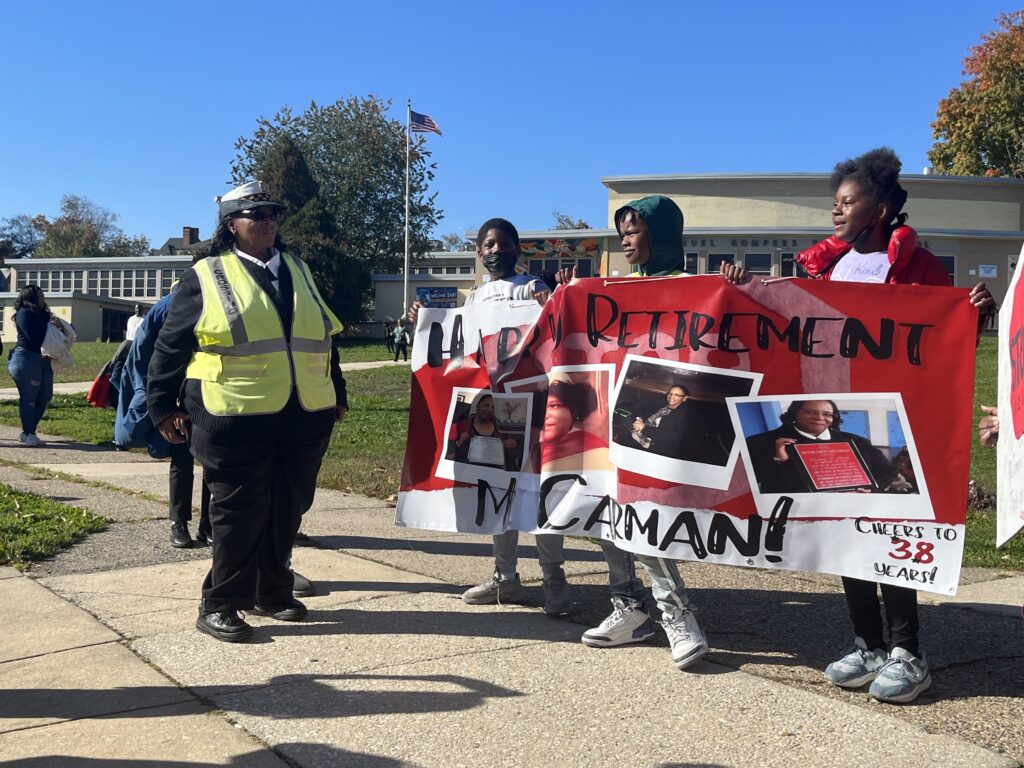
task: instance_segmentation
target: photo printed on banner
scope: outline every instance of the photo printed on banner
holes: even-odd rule
[[[728,488],[739,453],[734,426],[726,405],[727,399],[757,394],[763,374],[626,355],[614,396],[611,431],[611,459],[619,468],[664,480],[719,489]]]
[[[529,462],[530,444],[528,432],[532,417],[532,396],[500,394],[485,390],[457,388],[453,391],[446,427],[446,442],[444,452],[436,471],[437,476],[466,483],[477,483],[482,480],[495,487],[503,488],[508,486],[510,480]]]
[[[934,517],[911,428],[899,393],[827,393],[730,399],[728,406],[740,443],[749,482],[759,509],[773,507],[780,495],[794,498],[792,517],[889,517],[901,519],[930,519]]]

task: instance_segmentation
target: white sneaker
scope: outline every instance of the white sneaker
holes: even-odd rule
[[[655,634],[655,623],[640,605],[627,604],[619,598],[613,598],[614,610],[599,626],[586,631],[581,638],[582,642],[591,647],[611,647],[646,641]]]
[[[884,649],[869,649],[863,639],[858,636],[855,640],[854,646],[841,658],[829,664],[824,672],[827,680],[840,687],[854,689],[873,681],[887,662],[889,656]]]
[[[690,610],[685,610],[678,615],[663,614],[662,625],[670,642],[673,661],[680,670],[684,670],[706,655],[708,648],[706,639],[696,620],[694,613]]]
[[[923,657],[917,657],[900,647],[894,647],[888,659],[878,672],[869,690],[869,694],[879,701],[893,703],[910,703],[931,686],[932,680],[927,663]]]

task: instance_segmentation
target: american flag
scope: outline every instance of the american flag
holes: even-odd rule
[[[431,117],[427,115],[415,112],[410,110],[410,116],[411,120],[410,127],[412,132],[433,132],[439,135],[443,135],[440,129]]]

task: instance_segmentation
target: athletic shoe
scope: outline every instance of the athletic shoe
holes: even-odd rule
[[[599,626],[586,631],[581,639],[584,644],[593,647],[611,647],[646,641],[655,634],[655,623],[640,605],[627,604],[619,598],[613,598],[613,611]]]
[[[549,615],[559,615],[569,613],[572,608],[572,602],[570,590],[564,574],[559,569],[559,573],[543,578],[544,612]]]
[[[845,688],[858,688],[874,680],[887,661],[887,655],[884,649],[869,650],[864,640],[860,637],[856,637],[854,647],[842,658],[829,664],[825,671],[826,678],[835,685]]]
[[[888,660],[879,671],[869,690],[869,694],[879,701],[891,703],[910,703],[931,686],[932,681],[927,664],[923,658],[919,658],[902,648],[895,647]]]
[[[22,433],[18,439],[28,447],[40,447],[46,445],[34,433],[30,434]]]
[[[707,641],[697,622],[695,615],[691,610],[685,610],[676,616],[665,613],[663,616],[662,625],[670,642],[673,661],[680,670],[684,670],[703,657],[708,651]]]
[[[520,602],[526,597],[527,591],[522,585],[518,573],[513,579],[503,580],[496,571],[491,579],[464,592],[462,598],[466,603],[474,605],[512,603]]]
[[[192,539],[190,535],[186,524],[177,522],[171,523],[170,536],[170,542],[173,548],[189,548],[192,544]]]

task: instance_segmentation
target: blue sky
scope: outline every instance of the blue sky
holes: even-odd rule
[[[4,114],[0,122],[0,219],[21,213],[56,215],[62,194],[79,194],[117,213],[127,234],[146,234],[157,246],[189,224],[209,236],[216,215],[212,197],[227,190],[235,141],[287,104],[295,108],[369,93],[393,100],[392,115],[404,121],[406,99],[436,120],[445,136],[427,135],[438,169],[434,185],[444,217],[435,234],[466,230],[493,215],[506,216],[524,230],[549,228],[554,208],[605,227],[607,194],[599,178],[612,175],[754,171],[828,171],[837,161],[885,143],[896,149],[907,172],[918,173],[926,165],[937,101],[962,80],[962,58],[1011,6],[986,0],[914,2],[589,2],[253,2],[249,3],[0,1],[5,43]]]

